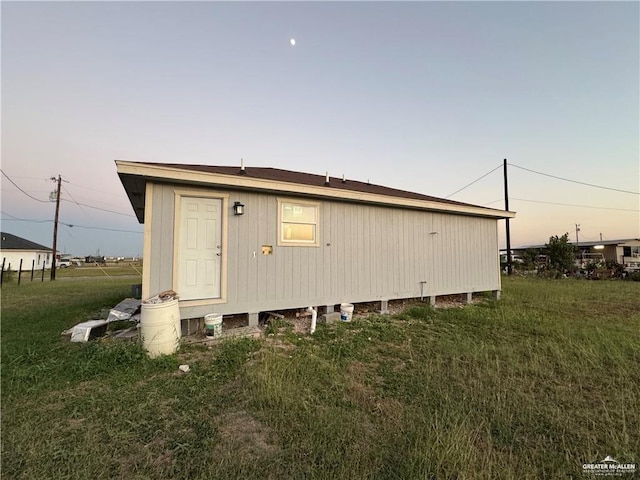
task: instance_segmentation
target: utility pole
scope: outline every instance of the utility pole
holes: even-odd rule
[[[53,241],[53,257],[51,269],[51,275],[50,280],[54,282],[56,275],[56,264],[57,242],[57,236],[59,213],[60,202],[61,182],[62,180],[60,175],[58,175],[58,178],[52,177],[51,178],[52,181],[57,181],[56,198],[56,204],[54,224]]]
[[[580,224],[575,224],[576,238],[576,247],[577,251],[576,254],[579,259],[582,259],[582,255],[580,251],[579,242],[579,237],[578,233],[580,230]]]
[[[507,274],[510,275],[512,274],[512,259],[511,252],[510,229],[510,220],[508,217],[505,219],[506,223],[506,238],[507,260]],[[505,211],[509,211],[508,183],[507,166],[507,159],[504,159],[503,164],[504,184],[505,206]]]

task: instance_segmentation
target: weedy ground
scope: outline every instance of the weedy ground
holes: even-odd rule
[[[597,462],[609,454],[620,461],[640,463],[640,285],[632,282],[505,278],[500,302],[488,298],[463,308],[436,309],[417,303],[396,316],[373,315],[348,323],[321,325],[313,336],[295,333],[288,323],[271,324],[264,340],[232,340],[213,347],[184,346],[178,354],[150,360],[136,343],[93,341],[87,344],[71,344],[60,332],[129,296],[131,280],[121,279],[5,285],[2,290],[2,479],[157,479],[164,478],[187,479],[533,479],[584,478],[581,464]],[[189,363],[191,370],[185,375],[176,367]]]

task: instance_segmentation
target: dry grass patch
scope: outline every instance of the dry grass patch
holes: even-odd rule
[[[347,381],[346,388],[346,394],[348,399],[372,415],[380,418],[382,423],[389,425],[399,426],[402,422],[404,411],[403,404],[395,398],[385,398],[379,390],[384,381],[383,377],[377,374],[377,370],[379,366],[376,362],[366,363],[359,361],[354,361],[349,364],[346,374]]]
[[[214,458],[229,455],[230,452],[237,456],[244,457],[248,460],[255,459],[274,454],[279,449],[274,441],[275,436],[273,430],[266,426],[246,411],[237,411],[227,412],[218,417],[215,421],[220,434],[220,441],[215,448]]]

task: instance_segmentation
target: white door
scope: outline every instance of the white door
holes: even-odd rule
[[[178,255],[178,272],[177,292],[181,300],[220,298],[221,294],[221,258],[222,253],[221,236],[221,215],[222,199],[189,197],[183,196],[181,200],[177,249]]]

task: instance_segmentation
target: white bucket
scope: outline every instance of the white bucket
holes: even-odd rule
[[[207,337],[212,338],[216,338],[221,336],[222,332],[222,327],[223,315],[221,314],[213,313],[211,314],[205,315],[204,319],[205,325],[205,333]]]
[[[141,303],[140,333],[143,345],[152,358],[161,355],[175,353],[179,346],[181,335],[181,327],[180,314],[178,300],[177,299],[155,304],[149,304]]]
[[[353,304],[345,303],[344,303],[340,305],[341,319],[341,321],[346,322],[350,322],[352,319],[354,308]]]

